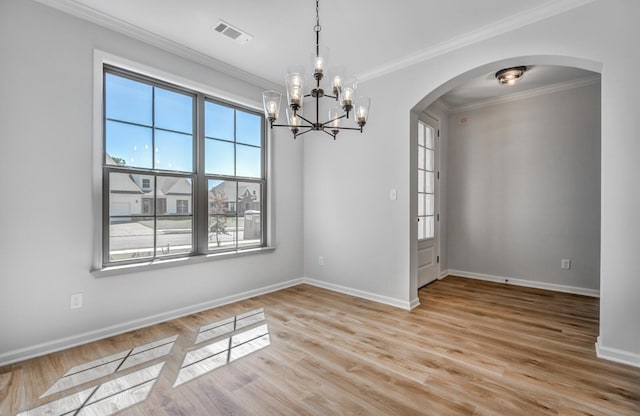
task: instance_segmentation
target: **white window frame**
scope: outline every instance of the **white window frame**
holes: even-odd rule
[[[103,115],[103,77],[104,65],[110,65],[189,89],[198,91],[210,97],[236,104],[258,112],[262,112],[262,103],[225,90],[168,72],[119,56],[94,48],[93,71],[93,162],[93,189],[94,238],[92,274],[99,277],[129,273],[135,271],[150,270],[221,259],[270,252],[274,250],[275,228],[274,202],[270,183],[272,175],[271,131],[265,127],[263,159],[266,188],[263,202],[266,212],[263,221],[267,222],[263,230],[264,246],[258,248],[242,249],[231,252],[209,253],[171,259],[159,259],[131,264],[116,265],[105,267],[103,260],[102,184],[103,180]]]

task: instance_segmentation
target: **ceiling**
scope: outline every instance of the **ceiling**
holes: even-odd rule
[[[559,88],[563,85],[597,82],[599,78],[599,74],[589,71],[571,67],[541,65],[527,66],[527,70],[523,76],[516,84],[511,86],[499,85],[495,77],[495,72],[503,68],[497,68],[493,71],[466,82],[444,94],[440,99],[447,106],[452,109],[482,103],[488,100],[509,95],[523,93],[527,91],[543,89],[553,86]]]
[[[272,84],[283,85],[287,66],[303,64],[309,69],[311,52],[315,44],[315,2],[311,0],[180,0],[38,0],[38,1],[141,38],[167,44],[227,66]],[[344,64],[349,74],[368,79],[411,63],[506,32],[585,4],[594,0],[552,0],[546,1],[512,0],[405,0],[399,2],[384,0],[320,0],[321,45],[330,47],[329,65]],[[486,79],[471,82],[469,92],[460,87],[445,97],[454,106],[462,100],[489,94],[490,87],[498,94],[506,91],[490,81],[493,74],[487,74]],[[572,75],[570,71],[561,72],[554,78],[552,69],[532,70],[520,87],[564,80]],[[252,35],[253,39],[244,45],[212,30],[220,19]]]

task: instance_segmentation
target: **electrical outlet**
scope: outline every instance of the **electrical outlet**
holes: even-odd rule
[[[318,259],[318,263],[320,266],[324,266],[324,258],[323,256],[319,256]]]
[[[82,307],[83,305],[83,294],[81,293],[71,294],[70,305],[70,309],[77,309]]]
[[[561,268],[564,270],[569,270],[571,267],[571,260],[569,259],[562,259],[561,262]]]

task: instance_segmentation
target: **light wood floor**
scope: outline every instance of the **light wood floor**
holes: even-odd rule
[[[165,362],[146,400],[119,413],[125,415],[430,415],[640,415],[640,369],[595,358],[594,344],[598,333],[598,299],[453,277],[449,277],[420,290],[420,306],[410,312],[305,285],[294,287],[68,350],[0,368],[0,415],[13,415],[113,379],[112,374],[39,399],[72,367],[178,334],[169,354],[120,372],[126,375],[146,366]],[[202,326],[263,307],[266,320],[250,325],[268,324],[269,345],[174,388],[186,353],[209,343],[193,344]]]

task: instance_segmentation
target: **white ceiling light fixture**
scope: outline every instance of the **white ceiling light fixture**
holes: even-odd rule
[[[310,131],[323,131],[335,139],[340,130],[358,130],[362,132],[368,118],[371,98],[363,97],[356,97],[357,82],[355,78],[346,79],[344,66],[336,66],[327,72],[328,47],[320,48],[319,37],[321,29],[319,18],[319,0],[316,0],[316,24],[314,28],[316,35],[316,45],[311,55],[313,71],[314,86],[307,94],[304,89],[305,79],[304,68],[297,66],[291,68],[286,76],[286,85],[288,105],[287,112],[287,124],[274,124],[278,117],[280,109],[281,95],[278,91],[263,91],[263,101],[265,116],[269,121],[271,127],[288,127],[295,138]],[[328,121],[320,122],[320,101],[322,97],[334,100],[339,104],[329,108]],[[311,121],[303,116],[303,110],[304,98],[312,97],[315,102],[315,120]],[[328,72],[331,80],[331,95],[326,93],[320,86],[320,82]],[[350,127],[341,125],[344,119],[348,119],[351,112],[355,113],[354,121],[359,127]]]
[[[506,68],[499,71],[494,75],[498,81],[500,85],[514,85],[517,81],[521,79],[527,69],[526,66],[517,66],[519,67]]]

